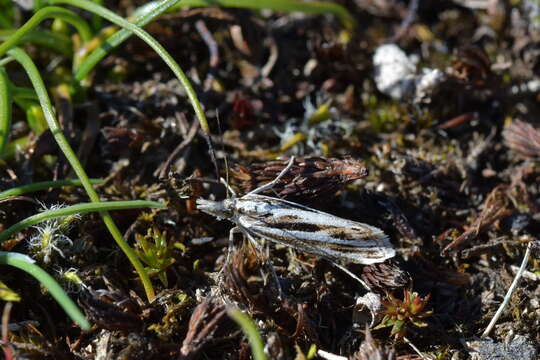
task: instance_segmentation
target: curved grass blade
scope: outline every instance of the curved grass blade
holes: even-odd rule
[[[27,73],[39,99],[46,120],[50,130],[53,135],[55,140],[71,166],[80,180],[91,201],[96,203],[100,202],[100,198],[90,182],[88,177],[85,171],[72,148],[63,133],[59,123],[55,117],[53,108],[42,78],[36,66],[30,57],[22,50],[18,48],[13,48],[7,52],[13,58],[19,62]],[[100,211],[100,214],[109,231],[117,244],[128,258],[135,269],[140,278],[146,293],[148,300],[153,300],[155,293],[151,282],[142,264],[135,253],[123,238],[118,228],[109,214],[105,211]]]
[[[4,68],[0,66],[0,160],[4,157],[7,144],[9,140],[9,135],[11,124],[12,94],[11,93],[9,81],[7,74]]]
[[[264,345],[261,337],[254,323],[250,317],[239,310],[233,308],[227,309],[227,314],[239,325],[244,333],[247,337],[249,342],[252,349],[252,353],[255,360],[267,360],[266,356],[264,352]]]
[[[18,196],[30,192],[34,192],[44,190],[50,188],[66,186],[81,186],[82,182],[77,179],[65,179],[67,180],[48,181],[32,183],[32,184],[23,185],[6,190],[0,193],[0,200],[7,198],[11,196]],[[95,185],[101,183],[102,179],[89,179],[90,183]]]
[[[77,324],[84,330],[90,330],[91,325],[77,306],[54,279],[54,278],[38,266],[34,264],[34,260],[27,256],[19,253],[11,252],[6,252],[0,251],[0,264],[10,265],[20,269],[31,275],[35,278],[45,287],[73,321]]]
[[[7,40],[0,44],[0,57],[5,55],[8,51],[16,46],[24,36],[28,34],[44,20],[50,18],[59,18],[74,26],[84,42],[88,41],[93,37],[89,26],[86,21],[73,12],[69,10],[58,7],[50,6],[42,9],[37,12]]]
[[[343,6],[331,2],[313,1],[283,0],[260,0],[256,1],[250,0],[184,0],[179,3],[167,11],[167,13],[177,11],[181,8],[190,7],[204,7],[217,6],[233,8],[239,8],[255,10],[270,9],[275,11],[292,12],[300,12],[312,14],[331,14],[337,17],[340,21],[348,30],[352,30],[356,25],[356,21],[348,11]],[[144,11],[146,6],[151,6],[156,2],[150,2],[136,11]]]
[[[100,212],[129,209],[142,208],[164,208],[165,206],[157,202],[141,200],[136,200],[134,201],[115,201],[88,203],[82,203],[57,209],[44,211],[26,218],[23,220],[13,225],[1,233],[0,234],[0,244],[9,239],[11,235],[23,229],[49,219],[68,216],[78,214],[82,214],[90,212]]]

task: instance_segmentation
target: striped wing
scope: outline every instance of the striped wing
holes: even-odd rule
[[[306,252],[336,261],[342,261],[363,264],[379,263],[395,256],[395,251],[387,236],[381,229],[365,224],[345,219],[285,200],[255,194],[251,194],[235,200],[236,222],[242,229],[250,234]]]

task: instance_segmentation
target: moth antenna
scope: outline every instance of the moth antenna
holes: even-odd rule
[[[209,134],[204,131],[203,132],[203,136],[206,141],[207,145],[208,145],[210,157],[213,164],[216,175],[216,179],[219,179],[219,168],[213,144]]]
[[[233,197],[236,197],[237,195],[235,191],[229,186],[228,182],[224,178],[220,177],[220,181],[226,188],[228,192],[230,192]]]
[[[282,170],[276,178],[270,182],[259,187],[248,193],[251,194],[255,194],[263,192],[270,189],[274,187],[274,186],[289,170],[292,166],[296,157],[292,156],[291,157],[286,167]]]
[[[227,198],[229,197],[229,193],[232,196],[236,196],[236,194],[229,185],[229,173],[228,158],[224,147],[223,140],[221,144],[222,151],[224,155],[225,175],[225,180],[223,180],[218,173],[218,177],[220,180],[225,186],[227,190]],[[223,131],[222,131],[220,119],[218,110],[216,110],[216,116],[218,128],[221,138],[223,138]]]
[[[353,273],[349,270],[343,266],[335,262],[336,261],[329,260],[329,262],[333,265],[338,268],[345,273],[355,280],[357,280],[367,291],[371,292],[373,291],[366,283]]]

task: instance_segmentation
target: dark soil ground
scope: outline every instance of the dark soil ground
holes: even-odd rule
[[[175,58],[193,82],[209,121],[220,176],[225,176],[225,158],[230,168],[246,166],[229,181],[240,194],[268,165],[251,170],[250,165],[288,156],[354,159],[369,170],[369,175],[351,182],[332,175],[305,186],[316,190],[332,180],[334,191],[294,196],[294,201],[348,219],[379,227],[389,236],[398,256],[382,265],[347,264],[347,268],[367,282],[384,301],[370,330],[382,357],[358,349],[366,337],[366,310],[357,301],[367,290],[325,259],[266,242],[255,249],[238,233],[230,261],[226,262],[230,224],[196,210],[195,198],[224,199],[227,193],[218,182],[208,144],[181,85],[159,57],[140,40],[131,39],[98,66],[84,103],[72,103],[72,113],[57,105],[59,116],[69,123],[69,135],[90,177],[105,179],[97,188],[103,200],[151,199],[167,204],[167,210],[134,210],[113,212],[114,219],[132,246],[159,233],[169,244],[165,258],[169,261],[152,280],[158,297],[150,304],[127,258],[120,252],[97,214],[83,215],[66,234],[74,243],[39,263],[52,274],[74,267],[87,289],[71,293],[95,325],[92,331],[83,334],[34,280],[13,269],[0,273],[0,279],[23,297],[10,313],[10,340],[18,358],[43,359],[250,359],[251,351],[246,337],[224,310],[235,306],[252,317],[264,341],[269,359],[304,359],[311,346],[352,359],[420,359],[412,344],[428,359],[496,359],[505,342],[519,357],[533,354],[540,340],[539,265],[534,249],[523,278],[490,336],[493,342],[477,341],[502,301],[522,261],[528,243],[534,243],[540,228],[539,159],[540,155],[538,72],[540,61],[540,22],[534,14],[534,1],[419,1],[418,8],[399,0],[340,0],[359,24],[348,36],[336,17],[211,8],[185,10],[161,18],[146,28]],[[416,59],[417,75],[424,69],[439,69],[445,78],[422,98],[391,97],[377,89],[372,58],[378,46],[391,42]],[[41,157],[58,154],[51,137],[43,135],[31,150],[0,166],[3,187],[74,176],[64,160],[44,162]],[[48,206],[89,201],[82,189],[70,187],[26,195]],[[2,202],[0,212],[4,228],[40,210],[41,205],[33,201]],[[28,241],[37,231],[30,228],[18,235],[10,250],[31,254]],[[417,292],[422,309],[397,301]],[[106,4],[120,15],[139,4]]]

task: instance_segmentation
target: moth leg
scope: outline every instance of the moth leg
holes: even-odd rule
[[[326,259],[330,262],[330,263],[344,272],[354,279],[358,281],[365,289],[371,292],[372,292],[372,290],[366,283],[353,273],[349,270],[343,266],[331,260]]]
[[[294,161],[294,156],[291,156],[291,157],[288,164],[280,173],[275,179],[270,182],[255,189],[248,193],[247,195],[250,195],[260,193],[268,190],[274,187],[277,182],[287,173],[292,166]]]
[[[278,297],[282,298],[283,291],[277,275],[272,261],[270,257],[271,256],[264,256],[264,261],[268,264],[265,264],[269,267],[271,275],[275,282],[278,293]],[[260,243],[255,240],[252,235],[247,232],[244,232],[244,233],[255,247],[255,248],[259,254],[263,255],[264,254],[264,250],[260,244]]]
[[[238,227],[236,226],[232,228],[229,233],[229,240],[226,259],[226,264],[229,264],[230,262],[231,256],[231,252],[234,246],[234,234],[241,233],[242,235],[243,231]]]
[[[229,238],[226,257],[225,263],[222,267],[218,274],[218,279],[222,279],[222,276],[225,269],[228,264],[230,264],[232,248],[234,245],[234,234],[237,233],[243,233],[239,227],[234,227],[230,230],[229,234]]]
[[[220,178],[220,182],[225,186],[228,192],[230,192],[233,197],[237,197],[237,195],[235,191],[231,188],[224,178]]]

